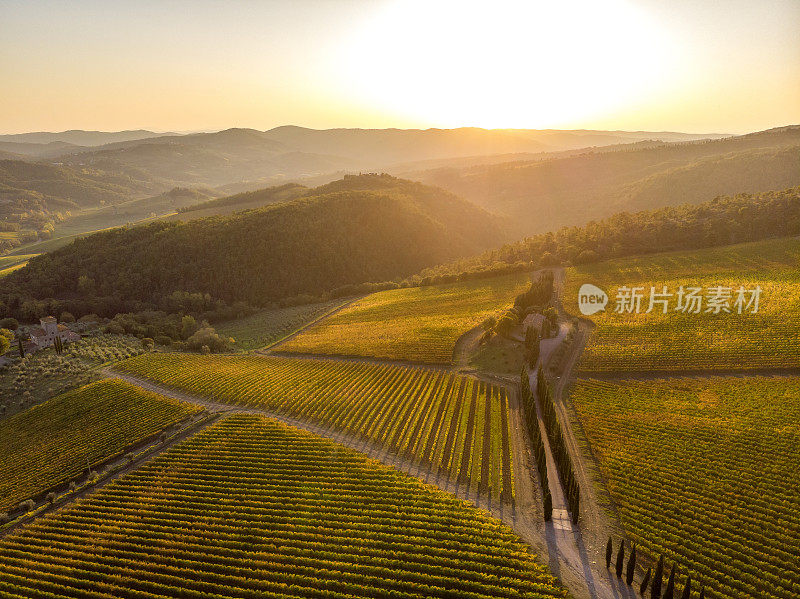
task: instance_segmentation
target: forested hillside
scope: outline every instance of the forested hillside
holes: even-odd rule
[[[701,204],[675,206],[635,213],[622,212],[611,217],[579,227],[564,227],[557,231],[536,235],[468,259],[426,270],[418,278],[427,281],[446,281],[471,273],[473,277],[487,273],[565,264],[586,264],[605,259],[678,250],[703,248],[800,234],[800,186],[779,191],[722,196]]]
[[[722,194],[749,193],[800,185],[800,127],[792,126],[736,137],[709,141],[662,145],[655,147],[605,152],[589,152],[576,156],[540,161],[516,162],[460,169],[446,168],[406,174],[410,178],[445,188],[493,212],[514,217],[521,235],[546,231],[567,225],[577,225],[625,210],[638,210],[705,201]]]
[[[244,302],[257,307],[287,297],[309,294],[318,295],[341,286],[403,278],[426,267],[469,255],[496,245],[503,238],[494,217],[444,191],[386,176],[369,175],[349,178],[338,186],[340,191],[319,194],[254,210],[184,222],[156,222],[141,226],[108,230],[74,241],[71,245],[31,260],[28,266],[1,281],[2,313],[15,314],[25,321],[45,313],[59,313],[65,309],[77,316],[92,312],[105,315],[156,308],[170,309],[173,292],[201,293],[205,310],[222,303]]]

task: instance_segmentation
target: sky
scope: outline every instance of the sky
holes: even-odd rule
[[[264,130],[287,123],[309,127],[416,128],[441,127],[600,129],[740,133],[800,122],[800,0],[494,0],[490,1],[380,0],[70,1],[0,0],[0,132],[145,129],[181,132],[246,127]]]

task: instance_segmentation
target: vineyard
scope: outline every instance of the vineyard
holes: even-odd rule
[[[713,598],[796,599],[800,591],[800,378],[713,378],[706,379],[682,379],[613,383],[590,380],[577,381],[572,391],[572,400],[630,539],[652,559],[663,553],[669,562],[678,562],[681,572],[713,589]]]
[[[210,597],[513,597],[566,597],[566,592],[507,527],[464,502],[332,442],[258,416],[234,415],[178,444],[149,463],[62,512],[39,519],[19,533],[0,541],[0,591],[16,597],[56,596],[205,598]]]
[[[352,304],[331,317],[305,331],[280,348],[284,350],[303,353],[353,355],[418,362],[448,364],[452,361],[456,340],[464,333],[511,304],[516,296],[529,288],[530,278],[527,272],[493,278],[442,285],[397,289],[372,294]]]
[[[117,365],[119,370],[148,378],[185,391],[229,403],[262,408],[380,444],[385,450],[432,468],[454,481],[497,498],[512,500],[514,480],[511,455],[507,392],[504,388],[444,371],[349,361],[234,355],[143,354]]]
[[[796,239],[781,239],[692,252],[685,252],[619,260],[568,269],[564,301],[567,311],[578,315],[577,301],[578,289],[584,283],[594,283],[609,294],[609,303],[605,311],[588,317],[598,325],[584,353],[580,366],[583,371],[741,369],[795,367],[800,363],[800,270],[796,267],[800,261],[800,242]],[[709,288],[719,286],[754,288],[758,284],[762,289],[758,312],[712,314],[702,311],[697,314],[674,311],[674,302],[665,315],[658,304],[653,312],[646,315],[651,285],[660,291],[664,285],[674,294],[681,286]],[[642,313],[615,313],[615,290],[622,285],[643,287]]]
[[[0,512],[49,488],[86,472],[87,468],[104,461],[140,440],[157,433],[162,429],[196,411],[193,407],[143,390],[118,380],[97,382],[59,396],[0,422]]]
[[[246,317],[230,321],[219,323],[216,327],[217,332],[224,337],[234,337],[236,350],[249,350],[258,349],[276,342],[310,322],[324,315],[342,304],[343,299],[329,302],[303,305],[261,311]]]

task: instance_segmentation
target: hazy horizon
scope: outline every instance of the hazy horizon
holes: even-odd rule
[[[800,3],[790,0],[660,3],[653,0],[571,0],[562,3],[502,1],[488,6],[473,2],[424,2],[417,0],[262,2],[119,2],[112,6],[94,0],[68,4],[46,1],[0,0],[0,75],[5,84],[0,130],[8,134],[38,131],[91,130],[215,131],[235,127],[265,130],[288,123],[311,128],[403,128],[572,129],[744,133],[800,122]]]

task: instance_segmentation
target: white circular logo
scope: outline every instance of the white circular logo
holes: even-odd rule
[[[608,296],[603,290],[596,286],[588,283],[582,285],[579,291],[578,304],[580,312],[584,315],[591,315],[604,310],[608,302]]]

